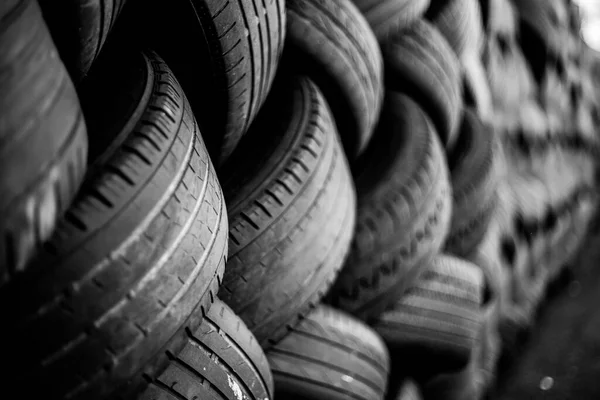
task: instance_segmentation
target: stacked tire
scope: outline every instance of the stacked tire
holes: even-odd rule
[[[572,32],[578,24],[561,0],[545,6],[533,0],[513,5],[509,0],[269,0],[78,1],[10,0],[0,5],[0,179],[5,194],[0,201],[0,310],[6,323],[0,337],[7,344],[5,384],[29,397],[53,399],[363,399],[481,399],[493,383],[501,342],[506,349],[517,332],[529,325],[550,280],[557,276],[581,243],[592,211],[598,101],[585,87],[593,68],[581,60],[584,47]],[[547,183],[560,176],[559,188]]]
[[[180,1],[173,5],[108,2],[50,4],[26,0],[3,5],[0,50],[5,66],[3,103],[13,108],[2,114],[3,162],[8,173],[1,175],[9,195],[3,208],[2,291],[7,327],[1,338],[15,343],[6,356],[16,367],[7,377],[32,395],[50,398],[246,398],[267,399],[305,383],[304,371],[317,368],[338,379],[364,375],[366,366],[373,369],[367,384],[325,389],[341,395],[361,390],[374,398],[384,398],[389,368],[387,348],[372,330],[344,313],[319,305],[344,261],[354,229],[356,210],[355,190],[346,154],[359,153],[367,144],[378,117],[382,93],[381,55],[367,24],[350,2],[332,6],[347,13],[362,43],[350,42],[340,59],[365,52],[361,61],[352,59],[337,87],[314,84],[333,71],[301,71],[289,65],[278,68],[287,31],[295,33],[283,1],[231,3]],[[347,125],[341,136],[327,99],[332,90],[341,90],[352,116],[368,110],[367,118]],[[197,47],[183,55],[170,46],[181,32],[198,35]],[[263,348],[274,347],[270,358],[281,360],[275,376],[285,376],[287,384],[274,386],[271,368]],[[322,347],[308,363],[303,342],[312,338]],[[328,359],[333,354],[342,364],[357,363],[338,377]],[[285,357],[299,357],[309,365],[302,369],[285,363]],[[318,58],[297,46],[288,57]],[[313,374],[315,390],[324,385],[323,376]],[[324,10],[314,8],[311,23],[316,23]],[[354,353],[358,345],[369,358],[366,362]],[[363,87],[353,86],[365,76],[371,80]],[[317,38],[311,38],[305,50],[314,49]],[[315,331],[311,319],[323,327]],[[44,331],[44,340],[33,338]],[[63,25],[57,16],[67,16]],[[357,65],[362,75],[353,74]]]

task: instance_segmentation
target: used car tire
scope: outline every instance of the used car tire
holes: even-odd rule
[[[443,144],[448,150],[453,146],[459,126],[462,107],[460,65],[456,56],[443,36],[432,26],[427,22],[420,20],[405,30],[390,36],[387,42],[382,47],[385,63],[386,77],[386,86],[388,90],[399,91],[407,94],[418,102],[424,111],[428,113],[434,124]]]
[[[143,22],[133,22],[130,31],[164,58],[183,87],[197,119],[212,160],[216,166],[222,166],[228,159],[258,113],[270,90],[283,49],[286,29],[286,17],[284,0],[265,1],[253,0],[228,1],[224,0],[128,0],[129,20]],[[182,40],[191,43],[185,51],[181,51]],[[144,23],[144,29],[137,28]]]
[[[230,221],[228,262],[220,297],[239,315],[264,347],[285,336],[289,326],[293,325],[318,302],[334,281],[348,251],[355,223],[356,196],[350,173],[328,105],[317,86],[306,77],[289,76],[283,70],[262,112],[234,154],[236,163],[223,170],[222,180]],[[258,155],[254,149],[261,149],[262,154]]]
[[[463,98],[469,91],[472,97],[472,104],[478,115],[484,122],[489,123],[493,121],[494,110],[490,88],[486,73],[480,55],[472,54],[462,58],[463,83],[466,88],[463,92]],[[465,100],[463,103],[465,107],[469,106]]]
[[[466,54],[471,53],[481,54],[484,36],[480,6],[478,0],[434,0],[425,14],[425,18],[441,32],[448,42],[458,57],[461,58]]]
[[[500,145],[492,128],[484,124],[475,114],[472,110],[465,109],[461,129],[457,143],[453,152],[449,157],[449,164],[453,193],[452,220],[449,233],[446,242],[446,251],[460,257],[464,257],[476,248],[484,236],[497,204],[497,187],[499,182],[498,149]]]
[[[407,28],[423,16],[432,1],[430,0],[352,0],[353,2],[363,14],[371,27],[376,37],[380,42],[384,42],[388,36],[394,32]]]
[[[526,25],[533,30],[539,37],[549,53],[559,56],[566,50],[567,16],[566,9],[561,12],[559,11],[564,2],[549,1],[543,0],[521,0],[513,2],[513,4],[521,21],[519,34],[522,34],[523,29]],[[562,4],[557,7],[560,2]]]
[[[301,74],[308,76],[319,86],[330,106],[348,159],[352,161],[364,150],[375,128],[379,115],[383,99],[383,62],[379,46],[373,33],[364,17],[350,0],[333,0],[325,2],[320,0],[286,0],[288,15],[288,46],[286,50],[286,60]]]
[[[146,375],[146,380],[150,381],[148,387],[136,398],[140,400],[149,400],[163,398],[186,398],[236,400],[242,399],[255,400],[265,400],[272,399],[274,395],[273,377],[265,354],[256,339],[237,315],[222,301],[216,299],[209,311],[202,310],[202,321],[196,330],[186,329],[186,344],[180,352],[174,353],[167,348],[163,351],[170,362],[164,370],[155,372],[154,376]]]
[[[44,16],[62,59],[75,82],[80,83],[87,75],[93,63],[99,54],[126,1],[127,0],[70,0],[64,1],[38,0]]]
[[[84,176],[88,147],[86,126],[75,89],[62,62],[59,58],[37,3],[33,0],[6,0],[0,6],[0,126],[0,223],[0,287],[27,270],[27,263],[42,243],[52,235],[57,221],[70,204]]]
[[[343,400],[349,399],[384,400],[389,371],[389,356],[385,345],[379,336],[371,329],[343,312],[321,305],[315,309],[279,343],[266,353],[273,372],[276,398],[295,400],[318,400],[322,399]]]
[[[499,265],[486,253],[481,251],[474,255],[468,258],[469,261],[480,267],[483,273],[484,281],[484,289],[482,301],[482,325],[480,331],[478,343],[471,360],[472,366],[475,369],[476,379],[477,398],[481,398],[485,392],[494,382],[496,374],[496,367],[500,354],[500,340],[498,330],[500,303],[502,294],[499,289],[501,277],[497,274],[503,273],[498,269]]]
[[[411,365],[410,375],[421,381],[441,373],[467,367],[476,344],[481,327],[481,309],[483,290],[483,274],[479,267],[467,261],[446,255],[440,255],[433,260],[424,274],[391,309],[383,313],[372,325],[374,330],[381,335],[388,346],[393,360],[397,359],[396,355],[403,357],[398,362],[408,359],[427,359],[431,362],[419,366]]]
[[[156,54],[133,52],[128,49],[117,57],[122,63],[110,58],[83,92],[82,103],[90,128],[90,165],[82,188],[51,239],[26,272],[0,292],[1,310],[8,327],[0,336],[14,345],[5,358],[29,373],[15,377],[15,382],[36,377],[36,388],[29,388],[49,398],[97,399],[106,397],[141,373],[140,369],[185,323],[193,330],[199,323],[197,314],[188,320],[194,309],[209,308],[222,277],[227,249],[227,217],[220,187],[184,94],[170,70]],[[38,340],[41,331],[45,340]]]
[[[377,317],[388,306],[394,303],[417,278],[442,246],[450,225],[452,196],[447,165],[440,142],[432,125],[423,111],[408,96],[389,91],[378,129],[372,143],[354,170],[358,197],[358,210],[356,230],[349,256],[335,284],[327,298],[327,302],[362,319]]]

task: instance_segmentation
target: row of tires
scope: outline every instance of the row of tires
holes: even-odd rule
[[[491,121],[503,144],[506,165],[503,194],[500,202],[504,221],[491,228],[476,258],[481,261],[487,255],[488,264],[496,275],[501,299],[499,309],[499,333],[506,351],[516,354],[515,345],[535,322],[536,311],[543,302],[548,287],[575,258],[576,251],[586,238],[588,224],[595,209],[596,157],[598,146],[598,97],[594,92],[588,50],[579,36],[580,18],[575,5],[569,1],[535,2],[512,2],[498,0],[489,2],[488,36],[483,58],[491,88],[495,114]],[[492,18],[494,13],[506,16],[503,20]],[[538,12],[530,12],[533,6]]]
[[[496,121],[498,91],[482,60],[490,53],[483,27],[499,15],[474,1],[357,1],[187,2],[137,4],[135,0],[92,8],[94,23],[78,17],[78,33],[53,21],[60,8],[41,2],[43,17],[35,1],[15,0],[0,10],[0,52],[5,63],[2,100],[11,112],[3,113],[5,133],[2,183],[9,195],[3,213],[1,309],[8,327],[0,336],[11,345],[6,357],[16,367],[7,380],[33,394],[53,398],[340,398],[378,399],[422,395],[426,398],[478,399],[492,381],[499,336],[537,303],[530,295],[534,249],[561,268],[549,248],[563,246],[565,237],[576,237],[567,254],[577,247],[592,206],[582,181],[551,191],[544,176],[526,177],[523,171],[538,159],[537,171],[549,171],[548,154],[575,153],[574,159],[561,158],[555,169],[568,181],[577,162],[588,172],[593,139],[574,129],[574,141],[536,137],[542,157],[526,156],[516,170],[505,153],[511,140],[486,123]],[[77,39],[90,32],[96,37],[94,56],[67,47],[63,38]],[[177,45],[185,38],[205,37],[184,50]],[[529,131],[521,126],[522,143],[533,143]],[[411,358],[428,360],[421,366],[406,361]],[[543,192],[529,189],[536,178]],[[59,60],[44,20],[58,46]],[[118,13],[122,15],[103,46]]]

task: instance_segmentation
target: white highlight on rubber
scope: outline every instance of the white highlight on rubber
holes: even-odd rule
[[[228,384],[237,400],[244,400],[244,396],[242,391],[240,387],[237,382],[235,382],[228,374],[227,376],[228,380]]]

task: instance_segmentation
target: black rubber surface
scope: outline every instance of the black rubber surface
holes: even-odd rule
[[[91,127],[92,147],[89,171],[81,190],[51,239],[27,271],[0,292],[0,309],[7,327],[0,334],[1,339],[13,344],[3,356],[15,366],[6,379],[16,385],[35,379],[36,385],[30,389],[46,398],[101,399],[123,384],[137,386],[142,366],[148,371],[160,367],[165,360],[152,358],[167,341],[183,343],[185,332],[176,333],[184,323],[194,330],[202,316],[193,309],[208,308],[217,292],[223,271],[227,247],[227,218],[221,190],[184,94],[168,68],[156,54],[133,52],[129,49],[119,57],[127,68],[108,60],[84,91],[84,111]],[[126,79],[123,83],[113,79],[119,74]]]
[[[386,87],[390,90],[400,91],[415,99],[432,120],[445,147],[451,149],[455,141],[459,127],[462,108],[460,64],[457,57],[448,43],[438,30],[424,20],[419,20],[409,28],[390,36],[382,48],[385,64],[386,78]]]
[[[467,365],[476,346],[482,323],[481,309],[483,289],[483,275],[479,267],[467,261],[446,255],[439,255],[428,265],[425,273],[390,310],[386,311],[372,326],[379,333],[389,347],[393,363],[398,365],[398,369],[420,381],[426,380],[440,373],[444,373],[463,368]],[[429,360],[418,364],[406,363],[412,359]]]
[[[471,109],[466,109],[463,116],[463,121],[460,134],[455,148],[449,158],[449,166],[451,174],[453,193],[453,202],[451,227],[445,246],[447,251],[458,256],[464,257],[476,248],[483,238],[493,214],[498,200],[496,191],[500,178],[499,163],[500,143],[496,137],[493,128],[484,124]]]
[[[459,58],[462,58],[465,54],[474,53],[478,54],[481,51],[483,42],[483,24],[480,6],[478,0],[433,0],[432,5],[427,11],[425,18],[433,24],[443,35]]]
[[[351,0],[287,0],[286,5],[288,12],[288,43],[284,59],[296,70],[314,80],[322,91],[331,108],[348,159],[352,161],[366,148],[377,122],[383,99],[383,63],[380,49],[373,33],[366,20]]]
[[[323,399],[342,400],[348,399],[365,400],[382,400],[385,394],[389,370],[389,357],[384,343],[376,333],[365,325],[340,311],[324,306],[320,306],[313,311],[279,343],[268,351],[267,355],[273,372],[276,398],[296,400],[319,400]]]
[[[47,0],[38,0],[40,6],[53,38],[57,46],[60,55],[73,79],[78,83],[85,77],[99,54],[126,1],[127,0],[65,0],[61,1]]]
[[[36,1],[32,0],[3,0],[0,6],[0,110],[0,193],[0,286],[22,273],[26,268],[27,262],[43,242],[51,236],[57,222],[71,202],[83,178],[88,148],[86,129],[78,98],[65,68],[58,55]]]
[[[219,167],[225,163],[256,116],[268,94],[282,53],[286,30],[286,16],[284,0],[129,0],[126,8],[128,33],[159,53],[167,62],[182,86],[189,100],[214,164]],[[181,51],[182,45],[187,50]]]
[[[430,0],[352,0],[353,2],[364,15],[375,35],[380,42],[384,42],[390,34],[408,27],[423,16],[432,1]]]
[[[203,316],[201,324],[196,330],[186,329],[187,340],[185,346],[180,352],[175,354],[168,352],[169,364],[156,378],[146,377],[151,382],[147,389],[137,399],[144,400],[194,398],[201,399],[246,400],[259,400],[272,399],[274,394],[273,379],[267,358],[255,338],[244,324],[227,305],[217,299],[208,312],[202,310]]]
[[[334,281],[348,251],[355,222],[356,197],[348,165],[341,147],[329,108],[318,88],[307,77],[289,77],[283,70],[281,78],[276,81],[274,90],[257,120],[234,154],[237,163],[224,170],[222,176],[230,223],[229,259],[220,296],[241,317],[264,347],[282,337],[290,326],[318,302]]]
[[[328,298],[328,302],[363,319],[375,317],[402,295],[405,289],[413,283],[432,258],[440,249],[446,237],[450,224],[451,202],[451,192],[448,169],[440,142],[431,123],[419,106],[405,95],[389,91],[379,127],[372,143],[355,168],[355,178],[358,196],[358,211],[356,232],[348,259]]]

